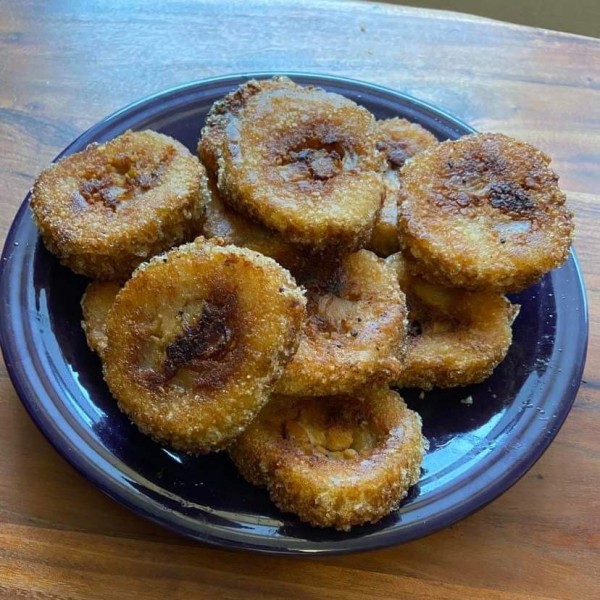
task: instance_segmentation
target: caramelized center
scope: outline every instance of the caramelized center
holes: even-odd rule
[[[146,386],[168,385],[186,389],[213,388],[223,384],[235,370],[242,359],[243,347],[241,343],[240,326],[236,295],[230,292],[220,292],[204,300],[191,301],[184,305],[178,312],[159,315],[155,322],[144,336],[145,340],[141,348],[140,365],[141,377]]]
[[[325,182],[337,176],[345,169],[351,167],[352,159],[352,153],[346,152],[341,143],[327,139],[321,140],[314,138],[306,138],[297,143],[285,141],[281,146],[288,148],[283,151],[276,160],[278,167],[279,175],[287,182],[304,182],[308,181],[319,182]]]
[[[308,170],[312,178],[319,180],[325,180],[334,177],[341,169],[341,155],[336,149],[324,147],[317,149],[307,148],[297,151],[293,151],[289,153],[289,164],[295,163],[301,168]]]
[[[345,413],[342,407],[322,406],[315,404],[306,403],[300,410],[297,416],[284,422],[282,434],[284,438],[303,450],[306,454],[319,455],[338,460],[346,460],[370,453],[377,443],[377,437],[364,420]],[[324,399],[317,399],[317,403],[322,403]]]
[[[394,169],[398,169],[402,167],[408,158],[409,158],[415,153],[406,142],[391,140],[384,141],[377,142],[377,149],[384,152],[390,168]]]
[[[504,212],[521,213],[525,213],[534,208],[534,203],[521,187],[514,183],[510,182],[504,182],[495,184],[489,187],[488,195],[491,206]]]
[[[167,167],[176,155],[174,147],[167,147],[157,156],[150,152],[145,153],[141,151],[124,153],[115,153],[99,157],[96,164],[91,166],[84,172],[83,179],[78,189],[73,195],[75,202],[82,207],[99,203],[112,211],[118,210],[119,205],[144,193],[158,185]]]
[[[165,377],[170,378],[184,365],[193,370],[201,370],[204,362],[208,360],[217,360],[223,356],[232,345],[234,334],[233,329],[229,321],[231,309],[230,304],[220,305],[205,302],[201,313],[192,324],[184,324],[181,332],[166,346],[164,368]]]
[[[478,152],[471,150],[464,157],[447,161],[445,167],[447,197],[463,208],[474,206],[488,205],[492,208],[508,215],[521,216],[531,212],[535,207],[535,203],[528,194],[529,185],[537,185],[535,178],[526,178],[520,181],[503,156],[493,154],[487,155],[482,151]]]

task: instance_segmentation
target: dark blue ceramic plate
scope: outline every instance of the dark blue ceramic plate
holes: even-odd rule
[[[384,547],[418,538],[444,527],[483,507],[517,481],[534,463],[551,442],[569,412],[579,386],[587,347],[587,312],[583,282],[574,254],[563,267],[546,276],[539,284],[513,298],[523,307],[514,325],[514,341],[506,359],[487,382],[466,389],[429,393],[419,400],[418,392],[405,391],[408,403],[421,413],[431,446],[424,462],[421,480],[400,509],[374,525],[358,527],[348,534],[312,528],[274,508],[265,492],[244,482],[224,453],[195,458],[161,447],[140,433],[117,408],[104,383],[98,358],[88,350],[80,325],[81,315],[79,302],[87,281],[64,268],[42,247],[25,198],[9,233],[3,253],[0,287],[0,339],[8,371],[21,400],[42,432],[70,463],[108,495],[139,514],[197,540],[221,546],[275,553],[343,553]],[[189,84],[142,100],[110,116],[77,139],[60,156],[82,150],[90,142],[108,140],[130,128],[135,130],[149,128],[174,136],[194,152],[204,118],[213,102],[249,77],[235,76]],[[460,121],[424,103],[388,89],[339,78],[291,74],[299,83],[319,85],[344,95],[367,107],[379,118],[402,116],[420,123],[441,139],[454,138],[473,131]],[[460,402],[470,396],[473,404]]]

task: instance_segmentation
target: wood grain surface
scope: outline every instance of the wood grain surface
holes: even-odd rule
[[[484,509],[452,527],[415,542],[370,553],[315,559],[282,558],[218,550],[182,538],[134,515],[97,490],[58,456],[31,422],[15,394],[4,367],[0,371],[0,597],[48,599],[261,598],[324,598],[503,599],[590,599],[599,597],[599,452],[598,417],[600,394],[600,181],[600,41],[453,14],[372,3],[312,1],[218,1],[58,2],[5,0],[0,5],[0,230],[3,240],[16,211],[37,174],[66,145],[95,122],[131,101],[174,85],[211,76],[259,70],[300,71],[341,75],[393,87],[439,106],[481,130],[499,131],[527,140],[550,154],[577,219],[576,248],[587,284],[591,327],[587,366],[575,405],[559,435],[533,469],[515,486]]]

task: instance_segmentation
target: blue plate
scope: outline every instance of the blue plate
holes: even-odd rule
[[[539,284],[511,298],[523,307],[514,325],[514,341],[506,359],[485,383],[467,388],[427,393],[422,400],[414,390],[404,390],[408,404],[421,413],[431,446],[424,461],[422,478],[400,509],[374,525],[360,526],[347,533],[312,528],[273,507],[265,491],[251,486],[240,477],[224,453],[196,458],[162,447],[140,433],[117,408],[104,383],[98,358],[88,350],[81,327],[80,299],[87,281],[64,268],[43,248],[25,199],[9,232],[2,257],[0,288],[0,340],[7,368],[17,393],[34,421],[61,455],[105,493],[139,514],[183,534],[214,545],[273,553],[342,553],[381,548],[424,536],[448,525],[481,508],[516,482],[537,460],[555,436],[573,404],[581,378],[586,352],[588,327],[584,285],[574,254],[563,267],[545,276]],[[60,156],[80,151],[90,143],[108,140],[129,129],[153,129],[175,137],[194,152],[204,119],[212,103],[253,75],[241,75],[191,83],[136,102],[100,122],[74,141]],[[346,96],[370,109],[378,118],[402,116],[422,124],[440,139],[455,138],[474,130],[436,108],[389,89],[336,77],[290,74],[300,84],[315,84]],[[460,402],[470,396],[473,404]]]

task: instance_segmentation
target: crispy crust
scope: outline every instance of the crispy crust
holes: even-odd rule
[[[124,281],[141,262],[162,251],[191,238],[196,234],[203,209],[203,197],[199,187],[205,184],[204,169],[182,144],[167,136],[150,131],[128,132],[104,144],[92,144],[83,151],[65,158],[43,171],[36,180],[32,191],[31,207],[45,245],[61,262],[76,272],[96,279]]]
[[[384,174],[385,197],[380,214],[375,223],[371,238],[366,247],[381,256],[386,257],[400,250],[398,227],[399,174],[400,169],[408,159],[425,149],[439,143],[434,135],[416,123],[400,118],[377,121],[377,148],[386,156],[387,168]]]
[[[426,278],[450,287],[494,290],[500,292],[521,290],[536,282],[545,273],[563,263],[567,258],[573,235],[572,213],[565,207],[565,196],[557,186],[558,176],[548,167],[549,157],[527,144],[500,134],[475,134],[453,141],[447,141],[419,154],[405,164],[401,172],[402,183],[399,226],[406,248]]]
[[[504,359],[512,341],[512,331],[511,326],[519,311],[519,306],[511,304],[504,296],[495,292],[474,292],[457,289],[451,289],[429,283],[411,271],[406,260],[399,253],[387,259],[389,264],[397,270],[400,285],[407,297],[409,326],[408,345],[401,373],[394,383],[396,387],[415,387],[427,390],[437,387],[446,388],[478,383],[490,376],[496,366]]]
[[[284,76],[276,76],[269,80],[250,80],[228,94],[220,100],[214,103],[208,114],[198,143],[197,152],[200,159],[210,175],[216,178],[218,169],[218,162],[221,155],[225,131],[229,118],[238,114],[252,97],[259,93],[275,89],[289,88],[293,89],[297,86],[288,78]]]
[[[341,258],[340,264],[331,265],[323,264],[309,266],[305,272],[294,272],[297,280],[307,288],[308,302],[307,315],[298,351],[287,366],[276,387],[276,393],[287,395],[330,395],[348,393],[363,385],[385,385],[398,376],[405,347],[407,322],[405,298],[399,287],[395,272],[381,259],[366,249]]]
[[[246,214],[294,242],[318,249],[325,247],[349,250],[359,248],[369,238],[383,199],[382,158],[375,148],[374,119],[370,113],[344,97],[315,88],[285,87],[260,92],[249,98],[237,114],[230,114],[224,129],[218,168],[218,186],[225,200]]]
[[[300,398],[274,397],[250,426],[229,449],[230,456],[243,476],[251,483],[267,488],[272,500],[282,511],[296,513],[301,520],[319,527],[333,527],[339,530],[349,530],[352,526],[376,522],[396,508],[420,476],[420,467],[427,444],[421,433],[421,419],[416,413],[408,409],[398,394],[386,389],[376,389],[347,397]]]
[[[206,211],[203,229],[204,236],[208,238],[220,238],[226,243],[250,249],[270,257],[286,268],[292,271],[300,266],[304,259],[304,253],[296,246],[285,240],[281,236],[250,220],[245,216],[238,213],[224,203],[221,198],[213,178],[209,176],[208,181],[208,189],[210,193],[210,197],[206,205]]]
[[[106,282],[94,281],[88,285],[82,298],[81,303],[83,318],[81,324],[84,331],[89,348],[96,353],[102,358],[108,342],[106,335],[106,323],[109,311],[112,306],[117,295],[122,286],[113,282]]]
[[[121,409],[146,433],[179,449],[195,452],[206,452],[223,448],[244,429],[268,399],[271,388],[297,346],[305,308],[305,299],[288,272],[268,258],[248,250],[213,243],[200,239],[153,259],[136,270],[119,294],[109,312],[106,330],[108,344],[104,353],[104,376]]]

